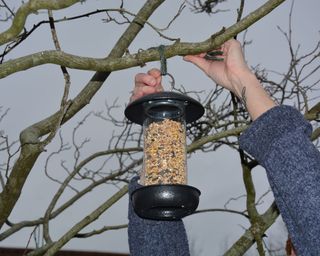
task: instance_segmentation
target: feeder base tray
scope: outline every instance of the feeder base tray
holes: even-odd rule
[[[199,202],[199,197],[201,193],[197,188],[188,185],[172,184],[168,185],[154,185],[144,186],[134,191],[131,195],[132,204],[134,209],[138,216],[142,218],[158,220],[177,220],[182,218],[193,213],[198,206]]]

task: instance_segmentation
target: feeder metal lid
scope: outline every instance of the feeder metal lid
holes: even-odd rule
[[[185,106],[185,118],[187,123],[193,122],[201,117],[204,113],[204,109],[202,105],[196,100],[188,96],[179,93],[171,92],[164,91],[164,92],[155,93],[144,96],[132,102],[126,107],[125,112],[125,116],[130,120],[135,123],[142,125],[146,117],[144,103],[149,102],[167,102],[169,101],[178,102]]]

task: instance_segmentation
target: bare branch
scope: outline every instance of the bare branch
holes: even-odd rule
[[[249,216],[246,214],[244,212],[230,209],[222,208],[215,208],[211,209],[204,209],[195,211],[193,214],[203,213],[212,212],[218,212],[231,213],[240,215],[248,219],[249,219]]]
[[[19,58],[14,60],[10,60],[2,64],[2,68],[0,71],[0,79],[16,72],[28,69],[37,66],[50,63],[52,64],[63,65],[70,68],[86,70],[92,70],[104,72],[109,72],[123,69],[131,67],[144,65],[147,62],[159,60],[159,51],[155,48],[149,48],[151,49],[139,51],[138,53],[131,55],[127,55],[121,58],[115,58],[114,56],[104,59],[89,58],[77,56],[59,51],[44,51]],[[164,47],[165,58],[170,58],[178,55],[195,54],[208,51],[216,48],[229,39],[233,37],[240,32],[246,29],[251,25],[266,15],[286,0],[269,0],[269,1],[247,16],[237,23],[226,29],[224,29],[217,34],[200,43],[188,43],[176,42],[172,45]]]
[[[225,252],[224,256],[238,256],[242,255],[254,244],[255,240],[252,230],[252,225],[232,246],[227,252]],[[277,208],[275,203],[272,203],[266,212],[261,215],[261,220],[263,221],[264,225],[261,226],[261,233],[264,233],[275,221],[279,215],[280,214],[278,209]]]
[[[81,0],[58,0],[54,1],[36,0],[30,0],[29,2],[22,4],[15,14],[11,27],[5,31],[1,33],[0,34],[0,45],[2,45],[10,41],[19,35],[20,32],[22,31],[25,24],[27,18],[31,13],[35,13],[39,10],[43,9],[52,10],[57,10],[69,7],[80,1]]]
[[[101,234],[107,231],[114,230],[124,229],[128,227],[128,224],[123,224],[121,225],[109,226],[105,226],[102,228],[98,230],[94,230],[90,232],[84,233],[79,233],[76,235],[74,236],[77,238],[85,238],[92,237],[92,236]]]
[[[53,23],[58,23],[70,21],[92,16],[97,14],[104,13],[108,16],[108,19],[103,19],[107,22],[115,21],[118,24],[125,24],[130,23],[130,20],[124,15],[127,14],[131,16],[136,17],[137,15],[124,9],[123,6],[119,8],[99,9],[94,11],[79,15],[68,17],[64,17],[60,19],[56,19]],[[43,20],[33,25],[31,29],[28,32],[25,28],[23,33],[19,35],[19,37],[15,40],[7,44],[2,54],[0,54],[1,61],[0,62],[1,64],[3,61],[5,56],[25,40],[34,32],[40,27],[44,24],[50,23],[50,20]],[[165,36],[162,32],[168,29],[171,25],[180,15],[185,7],[184,2],[178,10],[177,13],[168,24],[165,28],[159,28],[147,21],[143,21],[158,33],[162,37],[172,41],[176,41],[176,38],[172,38]],[[111,17],[112,16],[108,13],[117,12],[121,14],[125,21],[119,21]]]
[[[247,126],[243,126],[236,128],[227,130],[220,133],[215,134],[206,136],[206,137],[201,138],[198,140],[194,142],[187,147],[187,150],[189,153],[194,151],[200,148],[207,143],[219,140],[219,139],[231,136],[237,136],[247,128]]]
[[[142,158],[132,162],[128,167],[124,169],[102,178],[92,183],[88,186],[69,199],[53,211],[53,209],[69,183],[76,173],[88,163],[98,157],[115,153],[117,151],[121,151],[121,149],[115,149],[110,151],[104,151],[98,152],[90,156],[83,160],[75,170],[67,177],[58,190],[51,201],[48,207],[46,212],[50,212],[49,220],[54,219],[71,206],[78,200],[91,191],[95,188],[117,177],[126,173],[131,169],[142,164]],[[15,233],[24,228],[36,226],[44,223],[46,219],[42,218],[38,218],[40,219],[29,221],[23,221],[19,223],[12,224],[10,228],[0,234],[0,242]],[[131,149],[129,148],[125,150],[128,152],[138,150],[133,148]],[[142,150],[140,147],[140,151]]]
[[[5,15],[6,15],[5,18],[1,18],[0,21],[1,22],[6,22],[12,19],[13,19],[14,15],[15,16],[14,12],[8,5],[5,0],[1,0],[0,8],[4,8],[6,10]]]
[[[67,110],[71,104],[71,101],[68,101],[70,86],[71,82],[70,81],[70,76],[65,66],[61,65],[60,67],[63,74],[63,75],[65,82],[64,90],[60,105],[60,117],[58,117],[57,121],[47,138],[42,142],[43,146],[44,147],[50,143],[55,136],[59,128]],[[54,19],[51,10],[48,10],[48,14],[49,18],[52,37],[55,47],[57,51],[61,51],[61,49],[57,34],[54,23]]]
[[[262,218],[259,214],[256,207],[256,194],[254,184],[252,178],[252,169],[249,167],[248,162],[243,155],[244,154],[240,152],[241,160],[242,164],[243,178],[247,194],[247,199],[246,201],[249,218],[251,225],[251,231],[255,241],[257,245],[257,249],[259,253],[259,255],[263,256],[265,255],[264,248],[262,240],[262,238],[264,234],[262,231],[264,224],[262,220]]]
[[[45,256],[49,256],[53,255],[64,245],[70,240],[85,227],[96,219],[109,208],[120,199],[128,192],[128,187],[129,186],[125,185],[120,190],[104,203],[90,214],[84,218],[79,222],[76,224],[66,233],[46,251]]]
[[[204,12],[208,14],[214,14],[225,11],[227,10],[214,9],[216,8],[218,4],[225,2],[227,0],[206,0],[203,2],[200,0],[193,0],[193,3],[190,3],[189,1],[189,5],[191,5],[192,9],[195,13],[200,13]]]

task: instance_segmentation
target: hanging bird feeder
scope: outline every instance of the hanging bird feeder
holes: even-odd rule
[[[197,120],[204,114],[204,107],[195,99],[179,93],[165,91],[148,95],[130,103],[125,110],[125,116],[133,122],[143,126],[144,148],[143,166],[140,176],[139,182],[142,186],[134,191],[131,195],[131,199],[134,210],[142,218],[161,220],[171,220],[180,219],[194,212],[199,204],[199,200],[200,192],[197,188],[187,185],[186,142],[186,124]],[[161,66],[161,75],[168,75],[172,79],[171,90],[174,89],[174,79],[172,75],[167,72],[167,65],[165,55],[165,47],[161,44],[158,48]]]
[[[145,96],[129,104],[125,110],[126,117],[133,122],[143,126],[144,144],[144,148],[143,167],[140,176],[139,183],[143,186],[133,192],[131,198],[134,210],[140,217],[144,218],[162,220],[169,220],[180,219],[194,212],[198,206],[199,200],[200,192],[197,188],[187,185],[186,143],[186,124],[195,121],[203,115],[204,109],[200,103],[192,98],[179,93],[165,91],[165,92],[156,93]]]

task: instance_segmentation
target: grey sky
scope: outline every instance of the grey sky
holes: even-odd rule
[[[46,65],[12,75],[0,81],[1,90],[0,97],[0,105],[10,108],[9,114],[1,124],[0,130],[5,130],[12,140],[17,139],[22,129],[46,117],[57,110],[63,90],[63,78],[58,66]],[[242,195],[244,191],[238,155],[225,147],[209,155],[195,153],[188,162],[189,184],[198,187],[202,192],[199,209],[208,208],[221,208],[229,198]],[[250,65],[254,66],[260,64],[268,69],[284,73],[288,65],[289,55],[286,40],[277,28],[277,24],[285,31],[288,27],[288,17],[291,1],[288,0],[269,15],[250,28],[247,34],[247,40],[253,40],[246,50],[246,57]],[[83,56],[105,57],[126,27],[102,22],[103,14],[93,17],[57,25],[57,29],[63,51]],[[190,241],[194,242],[197,250],[202,251],[201,255],[218,255],[242,234],[248,223],[240,217],[230,214],[208,213],[185,218]],[[210,16],[203,14],[191,14],[188,7],[165,34],[174,37],[179,37],[183,41],[202,41],[223,27],[234,23],[236,10],[239,1],[230,1],[226,4],[221,4],[220,8],[230,11]],[[48,180],[43,173],[44,161],[49,154],[43,154],[30,176],[24,188],[23,193],[10,218],[13,222],[41,217],[58,185]],[[149,63],[146,67],[114,72],[90,104],[62,129],[65,138],[70,138],[73,128],[82,117],[91,110],[103,110],[105,101],[112,103],[117,97],[121,106],[117,113],[121,116],[132,88],[134,75],[139,72],[145,72],[152,67],[159,67],[159,62]],[[319,40],[319,18],[320,2],[316,0],[296,1],[293,14],[293,41],[295,45],[301,44],[301,51],[310,50]],[[54,237],[62,234],[111,194],[110,190],[98,189],[68,211],[63,216],[51,224]],[[182,85],[189,90],[210,90],[212,82],[196,68],[178,57],[168,60],[168,70],[175,78],[177,85]],[[65,248],[124,252],[128,252],[126,230],[107,232],[93,238],[83,240],[73,239]],[[106,147],[112,128],[100,120],[91,117],[88,125],[81,130],[81,136],[93,137],[82,155],[88,154]],[[8,57],[13,58],[46,49],[53,49],[49,27],[44,25]],[[123,224],[127,222],[127,196],[86,230],[97,228],[103,225]],[[97,9],[118,7],[119,1],[90,0],[83,4],[79,4],[66,10],[54,12],[56,18],[78,14]],[[146,26],[128,50],[133,52],[162,44],[171,44],[157,35],[153,30]],[[166,1],[151,18],[150,22],[158,27],[164,27],[175,14],[182,1]],[[70,70],[72,83],[71,97],[75,96],[89,79],[93,72]],[[31,229],[27,229],[2,242],[0,246],[25,246]],[[263,169],[255,171],[254,178],[258,185],[258,197],[269,188]],[[135,13],[145,1],[125,1],[124,7]],[[245,15],[267,1],[256,1],[248,0],[244,11]],[[52,164],[49,168],[56,178],[64,173],[59,167],[60,160],[58,156],[56,165]],[[46,13],[42,12],[38,15],[32,15],[28,20],[28,27],[46,17]],[[245,200],[230,203],[230,208],[245,209]],[[64,158],[71,167],[72,155],[68,154]],[[278,225],[272,232],[277,236],[282,227]],[[56,142],[47,149],[54,150],[59,146]],[[269,194],[264,201],[271,202],[272,198]],[[0,28],[2,32],[7,25],[0,23]],[[12,0],[17,7],[21,1]],[[268,202],[260,207],[268,206]],[[168,86],[166,78],[164,82]]]

